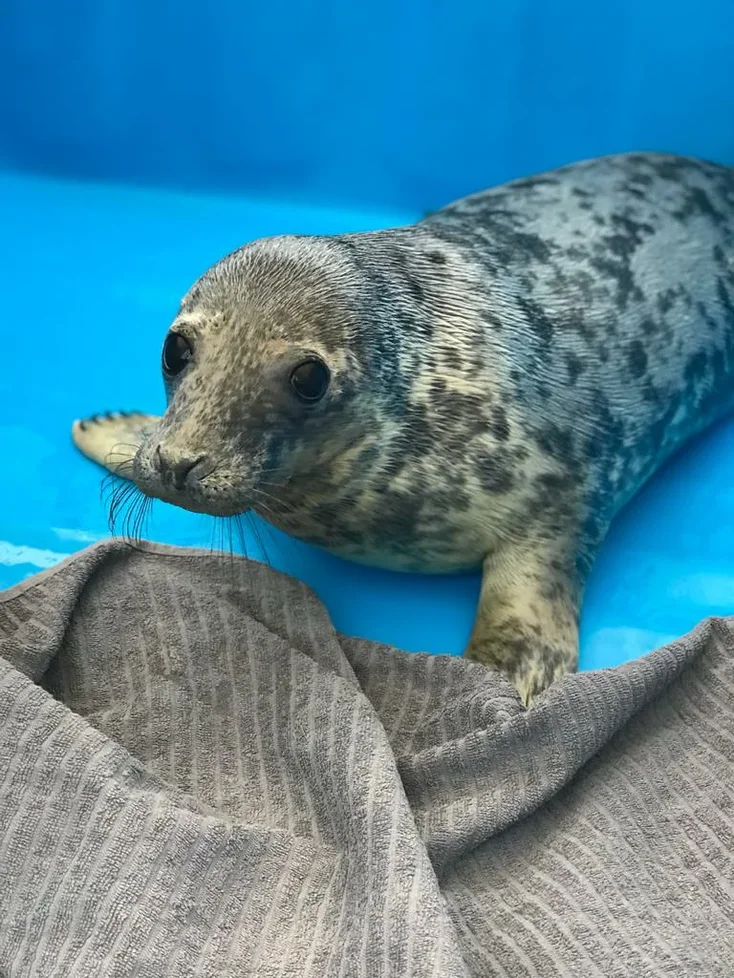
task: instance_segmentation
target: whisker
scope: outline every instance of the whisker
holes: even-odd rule
[[[293,541],[287,534],[282,535],[276,535],[274,527],[265,519],[260,525],[268,533],[273,547],[277,552],[282,554],[283,550],[282,544],[284,540],[292,547],[294,546]],[[273,510],[267,501],[270,497],[266,494],[258,490],[254,490],[260,494],[259,504],[267,516],[270,515],[274,523],[278,522],[277,514]],[[269,560],[269,565],[272,566]]]
[[[245,558],[249,560],[248,546],[245,529],[243,524],[244,514],[239,514],[234,517],[235,524],[235,528],[242,552]]]
[[[271,563],[260,527],[260,522],[256,515],[252,513],[248,513],[249,520],[251,529],[255,537],[260,550],[263,561],[267,566],[271,566]]]
[[[267,491],[254,486],[252,490],[260,500],[265,500],[272,504],[269,511],[274,518],[277,518],[277,513],[278,509],[282,510],[284,515],[293,514],[297,514],[298,510],[293,504],[275,497]]]
[[[104,480],[102,491],[108,502],[108,526],[112,535],[121,537],[128,546],[136,547],[141,543],[146,531],[149,517],[153,502],[152,498],[145,496],[132,482],[113,476]]]

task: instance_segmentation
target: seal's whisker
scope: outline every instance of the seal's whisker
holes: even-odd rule
[[[221,529],[219,520],[215,518],[210,523],[209,545],[208,550],[209,554],[213,556],[215,552],[216,552],[222,548],[217,546],[218,539],[220,539]]]
[[[298,511],[297,507],[293,504],[286,500],[282,500],[258,486],[252,489],[258,498],[258,504],[262,505],[262,500],[268,500],[272,505],[268,508],[271,514],[277,521],[277,513],[280,511],[285,514],[292,514],[297,515]]]
[[[259,547],[264,562],[269,566],[271,566],[271,562],[265,545],[263,536],[260,531],[259,521],[256,515],[250,512],[247,515],[247,517],[251,530]]]
[[[123,449],[127,453],[132,453],[133,457],[137,452],[140,445],[133,443],[117,442],[111,446],[110,453],[120,453]]]
[[[108,507],[108,523],[111,532],[115,533],[115,525],[120,513],[136,493],[137,489],[132,483],[129,483],[116,479],[114,477],[109,487],[110,491],[106,500]]]
[[[264,480],[258,480],[258,486],[264,486],[270,488],[276,489],[281,491],[285,488],[284,484],[280,483],[275,483]]]
[[[105,492],[109,499],[108,514],[108,527],[113,535],[122,537],[127,544],[134,547],[140,543],[144,535],[152,506],[154,500],[142,493],[134,483],[114,477],[105,479]],[[118,526],[122,532],[118,534]]]
[[[253,561],[249,554],[246,534],[244,524],[247,514],[237,514],[231,518],[231,522],[236,532],[245,560],[246,571],[249,579],[250,592],[255,594],[255,584],[253,580],[254,569],[253,566]]]
[[[274,528],[270,524],[266,518],[261,523],[261,527],[269,536],[273,548],[277,551],[282,552],[281,540],[285,539],[292,547],[293,541],[287,535],[283,537],[276,536]],[[260,490],[255,490],[260,494],[261,498],[259,504],[267,516],[270,516],[273,521],[277,524],[278,520],[277,515],[270,506],[268,502],[268,496]]]
[[[229,554],[230,564],[233,564],[235,555],[234,551],[233,536],[233,518],[228,518],[226,522],[227,532],[228,554]]]
[[[150,507],[152,501],[141,494],[133,497],[129,511],[129,517],[126,527],[126,537],[137,545],[141,542],[148,519]]]
[[[239,514],[233,517],[234,525],[242,552],[246,559],[249,560],[248,548],[245,531],[243,523],[244,514]]]
[[[277,553],[282,554],[286,548],[283,545],[284,539],[292,549],[294,544],[292,539],[286,535],[279,535],[274,528],[265,518],[261,523],[261,528],[263,532],[268,538],[272,548]]]

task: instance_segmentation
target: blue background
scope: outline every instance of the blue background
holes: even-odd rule
[[[0,17],[0,155],[12,166],[93,178],[293,196],[317,202],[345,202],[427,209],[492,183],[587,156],[630,149],[670,149],[734,162],[734,5],[731,0],[617,0],[605,4],[581,0],[363,0],[269,1],[137,0],[1,0]]]
[[[74,417],[115,407],[163,408],[158,366],[161,338],[183,292],[197,275],[229,249],[264,233],[356,230],[402,223],[469,191],[583,157],[631,149],[666,149],[734,163],[734,4],[729,0],[690,2],[458,2],[217,3],[86,0],[1,0],[0,19],[0,284],[2,288],[0,406],[0,585],[9,585],[106,533],[97,469],[76,454],[68,439]],[[592,576],[583,613],[582,666],[622,662],[691,627],[705,614],[734,612],[734,425],[710,433],[666,468],[618,519]],[[478,585],[476,577],[435,580],[379,574],[318,554],[271,531],[265,538],[268,559],[310,582],[326,601],[338,627],[412,648],[458,653],[469,631]],[[149,529],[153,539],[207,545],[213,540],[211,525],[201,519],[159,505]]]

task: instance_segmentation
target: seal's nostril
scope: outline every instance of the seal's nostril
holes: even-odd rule
[[[160,474],[163,482],[170,484],[178,491],[182,491],[196,480],[196,475],[194,471],[200,464],[206,461],[207,455],[174,457],[163,451],[159,445],[156,450]]]
[[[192,483],[196,481],[194,471],[206,458],[205,454],[194,457],[185,457],[177,460],[171,467],[172,479],[174,487],[180,491],[184,489],[188,483]]]

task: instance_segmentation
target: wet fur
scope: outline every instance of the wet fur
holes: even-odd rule
[[[633,154],[583,162],[466,198],[410,227],[335,237],[283,237],[254,242],[216,264],[190,291],[174,324],[195,343],[195,362],[169,391],[169,410],[135,457],[134,480],[146,493],[210,513],[251,507],[289,533],[354,560],[400,570],[444,572],[484,565],[482,595],[467,655],[508,674],[526,701],[577,664],[579,609],[586,575],[614,514],[678,446],[734,407],[734,171],[710,163],[665,155]],[[285,378],[299,351],[317,351],[330,365],[334,381],[326,401],[307,411],[291,402]],[[160,443],[170,455],[206,453],[210,464],[197,486],[181,494],[162,484],[154,453]]]

